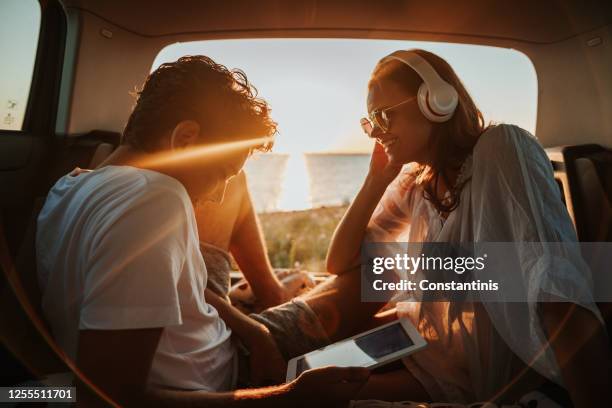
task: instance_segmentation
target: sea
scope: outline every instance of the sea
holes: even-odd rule
[[[290,211],[349,204],[357,194],[367,173],[370,159],[370,154],[342,154],[320,153],[290,154],[272,154],[268,153],[255,155],[248,160],[245,166],[250,192],[257,212]]]

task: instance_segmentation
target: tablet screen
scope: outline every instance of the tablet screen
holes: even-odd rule
[[[385,356],[407,348],[415,344],[406,333],[399,322],[368,334],[334,344],[323,349],[304,356],[296,361],[296,377],[302,372],[309,369],[331,365],[343,367],[355,366],[366,367],[376,364],[377,360]]]

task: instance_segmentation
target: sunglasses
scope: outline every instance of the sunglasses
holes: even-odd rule
[[[389,112],[417,98],[416,97],[412,97],[407,99],[396,104],[386,108],[373,110],[369,115],[369,117],[365,117],[360,119],[360,123],[363,130],[369,137],[372,137],[372,133],[375,127],[380,128],[383,132],[387,132],[390,128],[390,121],[388,112]]]

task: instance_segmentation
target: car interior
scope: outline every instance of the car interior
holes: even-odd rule
[[[59,177],[77,167],[93,168],[117,147],[134,100],[128,92],[147,78],[153,60],[163,47],[178,42],[217,39],[273,38],[346,38],[412,40],[482,45],[515,49],[528,56],[537,74],[537,111],[536,134],[551,160],[555,177],[581,242],[612,241],[612,2],[601,0],[490,1],[486,0],[446,1],[342,0],[289,2],[234,0],[220,2],[195,0],[155,1],[39,0],[41,20],[31,86],[22,128],[18,130],[0,130],[0,280],[1,326],[0,365],[4,366],[1,383],[8,385],[53,378],[53,374],[74,370],[55,344],[41,313],[40,294],[37,284],[34,241],[37,216],[48,190]],[[598,305],[612,330],[612,306],[606,302]]]

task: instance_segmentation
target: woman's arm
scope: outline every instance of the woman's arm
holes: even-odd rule
[[[341,274],[356,267],[359,263],[359,253],[365,234],[370,219],[387,186],[368,176],[353,202],[350,206],[337,227],[333,235],[328,252],[326,261],[327,271],[334,274]]]
[[[327,271],[334,274],[341,274],[356,267],[359,263],[359,253],[366,231],[369,222],[376,207],[380,201],[387,187],[399,173],[401,166],[389,164],[382,146],[376,142],[372,155],[369,172],[359,192],[336,229],[333,235],[327,255]]]
[[[608,339],[601,323],[589,310],[569,302],[557,302],[553,303],[543,303],[539,305],[544,325],[548,334],[549,341],[557,360],[565,387],[568,391],[575,407],[612,407],[612,395],[609,390],[612,383],[612,371],[611,356]]]
[[[275,275],[268,256],[262,231],[252,203],[245,176],[240,174],[240,179],[242,195],[239,214],[230,241],[230,251],[251,287],[256,298],[262,307],[267,308],[283,303],[289,299],[284,287]]]

